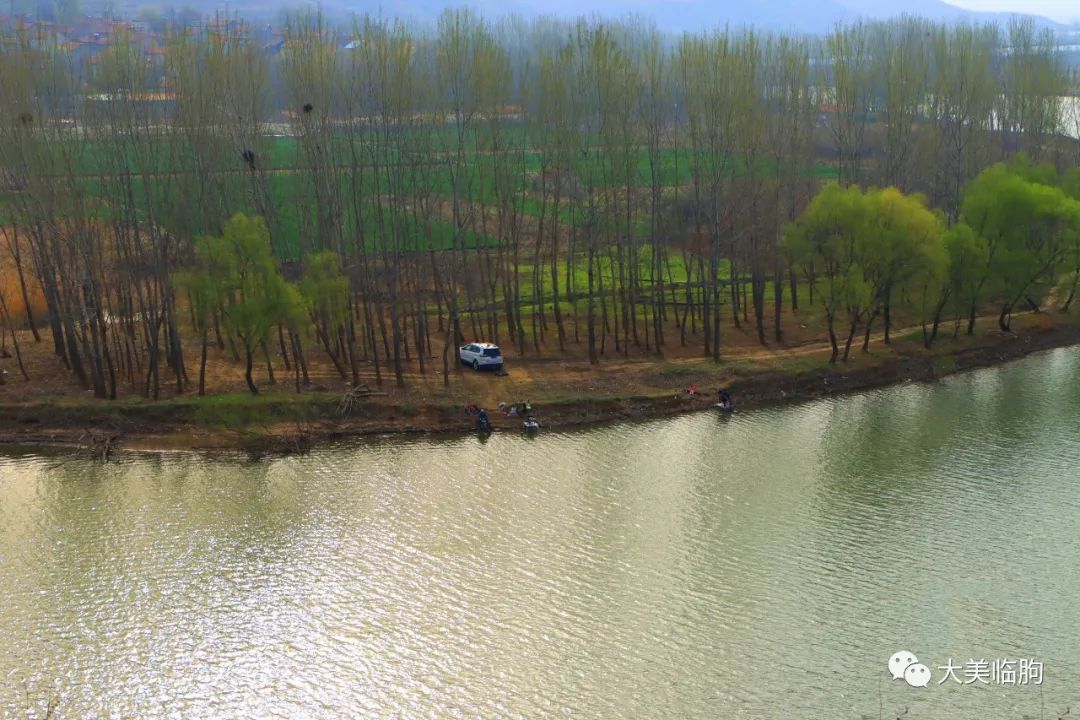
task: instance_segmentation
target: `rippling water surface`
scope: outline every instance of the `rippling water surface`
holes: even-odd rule
[[[1069,705],[1080,709],[1080,350],[1068,349],[931,385],[912,385],[789,407],[724,416],[709,414],[563,434],[369,443],[268,462],[214,461],[187,455],[133,456],[109,465],[31,454],[0,457],[0,716],[39,717],[52,697],[60,701],[54,717],[369,718],[864,718],[895,717],[908,707],[908,718],[1054,718]],[[1033,658],[1044,663],[1042,686],[936,684],[948,657],[960,664],[970,659]],[[919,690],[888,678],[885,660],[900,648],[916,653],[935,672],[931,686]]]

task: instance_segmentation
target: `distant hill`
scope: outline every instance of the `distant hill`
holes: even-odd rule
[[[384,15],[411,17],[421,21],[434,20],[446,5],[456,6],[466,4],[490,18],[515,13],[527,18],[542,15],[551,15],[567,18],[596,15],[612,18],[636,15],[653,20],[660,29],[672,32],[692,31],[726,25],[734,27],[752,26],[764,29],[812,33],[826,32],[839,22],[851,22],[860,18],[885,19],[905,14],[914,15],[937,21],[1006,21],[1011,15],[1003,13],[974,12],[950,5],[940,0],[906,0],[902,4],[892,0],[760,0],[747,2],[739,0],[475,0],[469,3],[415,0],[322,0],[323,9],[339,12],[377,12],[381,9]],[[1040,25],[1057,26],[1052,20],[1035,18]]]
[[[670,32],[692,31],[723,26],[739,27],[750,26],[770,30],[818,34],[830,30],[837,22],[851,22],[860,18],[885,19],[905,14],[914,15],[937,21],[1005,21],[1010,14],[967,11],[938,0],[835,0],[640,0],[471,0],[467,2],[438,0],[318,0],[325,14],[338,17],[368,13],[433,22],[445,7],[467,5],[491,20],[512,13],[523,17],[552,16],[567,18],[598,15],[609,19],[636,15],[654,21],[659,29]],[[314,7],[317,3],[304,0],[180,0],[176,6],[190,7],[204,15],[223,10],[253,19],[277,16],[286,8]],[[84,0],[83,7],[93,13],[95,4],[106,3],[125,14],[132,14],[148,6],[141,0]],[[1052,20],[1036,18],[1040,25],[1058,27]]]

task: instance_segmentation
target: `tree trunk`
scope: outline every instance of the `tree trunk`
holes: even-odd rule
[[[883,340],[886,345],[891,345],[891,328],[892,324],[891,311],[891,286],[885,292],[883,307],[884,338]]]
[[[784,286],[782,272],[777,268],[774,277],[774,338],[777,343],[782,342],[783,337],[781,324],[782,314]]]
[[[1070,307],[1076,294],[1077,288],[1080,283],[1080,269],[1074,273],[1074,278],[1070,290],[1070,292],[1066,300],[1061,309],[1061,313],[1068,313]]]
[[[852,321],[846,341],[843,357],[844,362],[848,362],[851,347],[857,330],[857,323]]]
[[[204,327],[202,332],[201,341],[200,362],[198,386],[198,396],[205,396],[205,381],[209,335],[208,328]]]
[[[862,348],[862,352],[868,352],[869,346],[873,323],[876,319],[879,311],[875,311],[869,318],[867,321]]]
[[[839,354],[838,339],[835,330],[835,319],[830,314],[827,318],[828,333],[831,347],[831,353],[829,361],[830,364],[835,364]]]
[[[21,295],[23,302],[28,326],[32,333],[35,343],[41,342],[41,339],[34,317],[21,260],[21,251],[17,248],[18,239],[17,230],[14,239],[15,246],[13,253],[20,289]]]
[[[281,323],[277,323],[277,333],[279,344],[279,350],[283,361],[284,367],[287,372],[292,370],[290,359],[286,348],[283,329]]]
[[[754,269],[752,276],[751,283],[752,301],[755,319],[755,323],[758,340],[760,345],[766,345],[764,321],[765,276],[760,270]]]
[[[1009,332],[1011,323],[1011,303],[1005,303],[1002,307],[998,320],[999,328],[1004,332]]]
[[[924,345],[928,350],[935,341],[939,330],[941,318],[941,311],[939,308],[935,313],[932,323],[931,330],[928,336],[924,340]]]
[[[0,309],[3,313],[3,317],[10,333],[12,339],[14,350],[19,368],[24,380],[30,380],[24,365],[21,353],[19,342],[10,317],[7,306],[2,294],[0,294]]]
[[[594,365],[598,364],[598,359],[596,345],[596,328],[594,288],[595,262],[595,252],[592,246],[592,241],[590,238],[590,243],[587,272],[588,276],[587,319],[587,341],[589,358],[590,364]]]
[[[253,349],[249,344],[245,344],[245,380],[248,388],[252,394],[259,394],[259,391],[253,380],[252,374],[253,370]]]
[[[295,365],[299,367],[299,371],[301,375],[303,384],[307,385],[311,383],[306,362],[304,350],[299,336],[290,327],[289,330],[290,341],[292,346]],[[377,358],[376,360],[376,368],[377,366]]]
[[[268,378],[268,384],[272,385],[276,385],[276,380],[271,360],[266,342],[265,340],[260,343],[264,356]]]

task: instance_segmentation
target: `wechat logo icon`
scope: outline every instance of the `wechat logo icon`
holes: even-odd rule
[[[929,684],[931,677],[930,669],[924,664],[920,663],[915,655],[908,651],[900,651],[893,654],[888,661],[888,669],[893,679],[903,679],[912,687],[925,687]]]

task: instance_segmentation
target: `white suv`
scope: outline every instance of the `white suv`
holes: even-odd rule
[[[496,344],[475,342],[460,347],[460,356],[462,363],[469,365],[475,370],[480,370],[486,368],[500,369],[503,364],[503,357],[500,349]]]

